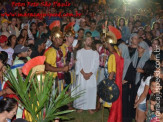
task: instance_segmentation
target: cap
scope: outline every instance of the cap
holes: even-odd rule
[[[14,53],[19,54],[19,53],[28,51],[29,48],[24,46],[20,44],[18,45],[16,45],[14,49]]]
[[[9,23],[10,23],[10,21],[6,19],[3,19],[1,22],[2,24],[6,22]]]
[[[3,35],[1,35],[0,38],[0,43],[3,43],[7,41],[7,36]]]

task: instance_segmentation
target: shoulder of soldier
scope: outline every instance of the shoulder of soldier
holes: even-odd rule
[[[45,53],[45,55],[49,53],[56,53],[56,50],[53,48],[49,48]]]

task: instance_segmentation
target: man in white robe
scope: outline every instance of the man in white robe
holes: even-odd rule
[[[78,109],[78,112],[82,112],[82,110],[89,110],[89,111],[91,114],[94,113],[93,109],[96,109],[96,99],[97,87],[96,76],[99,65],[99,55],[97,51],[92,50],[92,38],[90,34],[88,33],[85,38],[84,43],[84,48],[80,49],[77,53],[76,71],[77,79],[76,83],[77,89],[74,91],[78,93],[79,92],[84,91],[84,95],[83,93],[80,98],[76,99],[74,102],[74,108]]]

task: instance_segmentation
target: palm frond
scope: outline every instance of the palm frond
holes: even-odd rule
[[[80,97],[84,92],[82,91],[73,95],[73,98],[70,93],[68,94],[65,92],[68,90],[69,86],[68,86],[59,94],[57,93],[58,89],[56,87],[55,92],[52,96],[52,88],[54,81],[53,74],[47,73],[45,76],[44,81],[42,78],[42,73],[41,75],[41,79],[39,80],[37,79],[36,74],[31,77],[31,70],[30,72],[26,78],[27,79],[23,79],[19,74],[17,70],[18,77],[16,79],[14,76],[10,68],[8,68],[8,73],[6,76],[9,81],[10,81],[11,85],[11,87],[15,92],[19,98],[19,103],[31,114],[32,120],[34,122],[48,122],[53,120],[57,118],[64,119],[69,119],[64,116],[64,115],[74,111],[75,110],[61,110],[61,106],[62,107],[72,102],[76,99]]]

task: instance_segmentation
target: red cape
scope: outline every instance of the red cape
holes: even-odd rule
[[[124,59],[116,53],[114,53],[116,60],[116,76],[115,83],[118,85],[119,89],[120,92],[119,97],[116,101],[112,103],[112,106],[109,114],[108,121],[109,122],[122,122],[122,79],[123,71]]]

